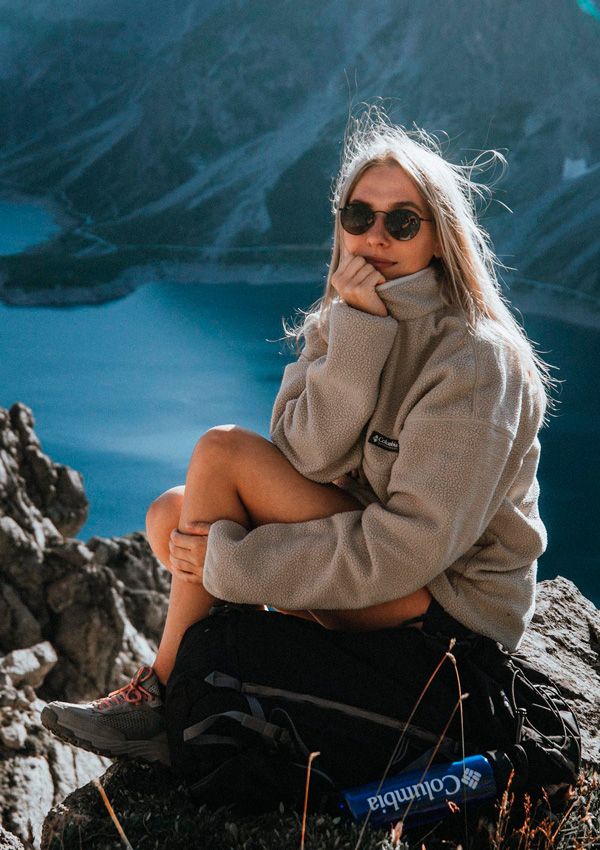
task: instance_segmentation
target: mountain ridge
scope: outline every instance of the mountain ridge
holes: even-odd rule
[[[367,8],[347,10],[341,0],[301,5],[214,1],[199,8],[192,0],[164,4],[106,3],[64,4],[61,9],[39,0],[22,13],[15,0],[5,0],[0,7],[0,26],[8,53],[0,69],[0,126],[5,145],[0,149],[0,191],[50,196],[77,222],[49,244],[0,262],[5,291],[97,286],[115,280],[115,271],[162,259],[160,245],[184,258],[187,249],[200,250],[199,262],[206,258],[236,263],[236,252],[279,251],[282,245],[320,245],[325,262],[331,227],[329,196],[348,113],[381,96],[393,120],[410,129],[419,125],[438,137],[448,160],[465,163],[491,147],[507,155],[509,169],[482,216],[501,258],[524,276],[597,294],[600,178],[597,143],[600,119],[594,105],[600,76],[598,59],[599,24],[573,0],[558,0],[549,16],[544,0],[531,0],[526,8],[482,0],[476,17],[468,0],[458,0],[443,17],[434,5],[415,7],[406,0],[384,0],[375,14]],[[32,253],[48,259],[48,282],[36,278]],[[78,260],[96,258],[96,279]]]

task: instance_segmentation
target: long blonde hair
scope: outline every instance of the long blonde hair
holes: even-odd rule
[[[341,231],[337,209],[345,205],[361,175],[372,165],[396,163],[411,177],[428,205],[434,220],[442,255],[432,261],[442,273],[444,284],[442,295],[447,304],[460,306],[465,314],[468,331],[485,337],[497,345],[507,344],[518,352],[529,381],[537,392],[545,425],[547,412],[559,402],[551,396],[551,387],[563,382],[549,375],[551,367],[534,350],[532,344],[510,310],[497,278],[496,267],[506,268],[492,250],[489,234],[477,221],[476,201],[491,193],[490,187],[473,181],[472,174],[478,168],[483,170],[496,160],[506,166],[505,156],[494,150],[482,152],[490,155],[488,160],[461,165],[451,163],[444,159],[439,141],[423,129],[408,131],[390,121],[380,105],[372,105],[356,118],[350,117],[345,133],[341,168],[333,184],[331,201],[335,218],[332,251],[324,293],[307,311],[299,310],[301,323],[291,327],[284,321],[285,339],[294,340],[297,354],[308,316],[316,316],[321,329],[337,292],[330,281],[339,264]]]

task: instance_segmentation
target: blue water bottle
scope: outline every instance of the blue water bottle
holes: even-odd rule
[[[379,789],[379,781],[341,791],[340,808],[348,811],[355,820],[363,820],[370,812],[369,821],[373,826],[403,820],[408,827],[442,818],[451,811],[450,802],[462,807],[465,802],[481,801],[495,797],[502,793],[506,787],[513,765],[507,754],[497,751],[490,751],[483,754],[473,755],[459,761],[432,765],[425,773],[423,768],[400,773],[386,779]]]

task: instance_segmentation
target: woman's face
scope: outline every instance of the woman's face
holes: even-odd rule
[[[340,228],[341,236],[348,251],[362,257],[376,268],[388,280],[414,273],[428,266],[433,256],[440,256],[441,252],[436,234],[434,221],[421,221],[418,233],[411,240],[401,241],[392,238],[384,227],[384,216],[378,214],[371,228],[363,235],[352,235]],[[374,210],[386,212],[396,208],[407,208],[424,218],[432,218],[421,194],[413,182],[399,165],[391,163],[371,166],[360,177],[350,195],[347,203],[359,201],[366,203]]]

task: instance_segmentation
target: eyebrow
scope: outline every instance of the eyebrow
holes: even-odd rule
[[[423,214],[422,210],[416,203],[409,200],[402,200],[404,201],[393,202],[391,209],[396,209],[402,207],[411,207],[421,214]],[[348,203],[364,203],[371,207],[373,206],[366,201],[362,200],[358,198],[354,198]]]

